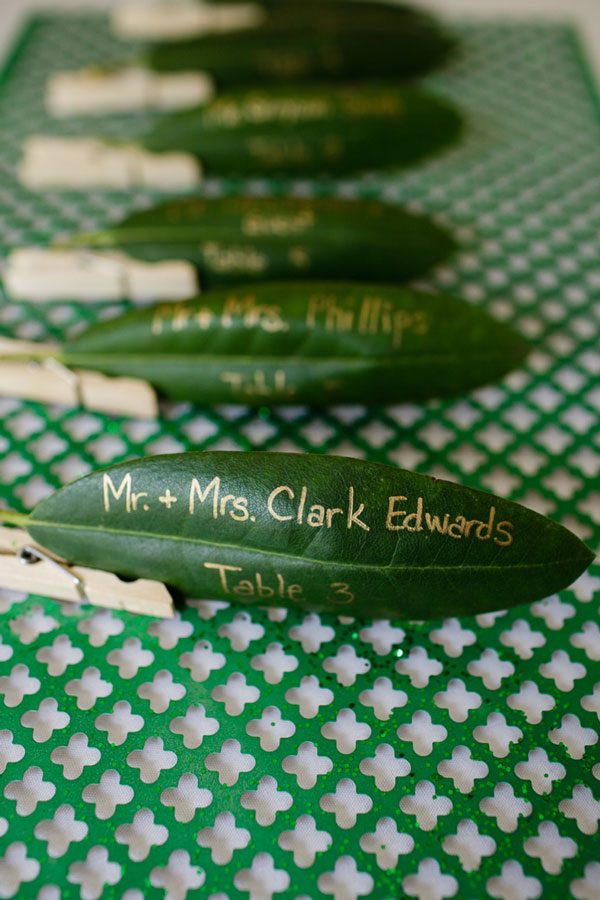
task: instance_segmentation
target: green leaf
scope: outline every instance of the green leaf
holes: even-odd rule
[[[206,403],[306,403],[320,406],[332,403],[391,403],[457,394],[495,379],[522,361],[528,346],[513,330],[492,320],[486,313],[457,299],[390,286],[300,282],[277,284],[262,284],[211,292],[189,302],[170,303],[135,311],[97,325],[65,344],[60,357],[66,365],[145,379],[170,398]]]
[[[332,198],[312,199],[265,197],[222,197],[218,198],[180,198],[130,215],[107,231],[73,236],[65,245],[117,249],[135,257],[149,261],[177,259],[190,261],[199,271],[203,288],[252,280],[299,279],[344,279],[365,281],[398,282],[418,276],[447,256],[455,248],[451,236],[426,217],[413,215],[398,207],[374,201],[351,201]]]
[[[212,34],[183,41],[154,44],[143,57],[146,65],[163,72],[199,70],[210,72],[220,88],[251,83],[316,79],[411,78],[423,75],[443,62],[455,45],[455,40],[431,18],[415,11],[376,3],[328,4],[306,1],[301,3],[271,5],[263,27],[222,34]]]
[[[591,551],[565,528],[523,507],[488,494],[402,470],[349,458],[273,453],[205,452],[156,457],[127,462],[82,478],[38,504],[26,525],[32,537],[47,549],[73,563],[104,569],[129,577],[144,577],[161,581],[186,594],[264,605],[271,604],[340,611],[352,615],[426,619],[430,617],[480,613],[542,598],[569,585],[592,561]]]
[[[312,85],[274,85],[266,89],[244,89],[222,94],[204,107],[161,117],[155,127],[139,141],[152,152],[184,151],[198,156],[207,173],[235,173],[253,175],[339,173],[408,165],[454,141],[461,131],[461,118],[450,104],[416,88],[384,83],[364,83],[350,86]]]

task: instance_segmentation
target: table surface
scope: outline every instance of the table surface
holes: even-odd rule
[[[506,613],[420,624],[352,621],[281,611],[244,610],[205,600],[190,601],[173,623],[65,606],[37,597],[0,593],[0,897],[38,898],[243,897],[409,897],[597,898],[600,876],[597,829],[600,813],[598,568],[558,596]],[[549,23],[471,21],[463,15],[457,22],[464,52],[429,83],[465,108],[469,127],[461,147],[400,175],[315,183],[209,180],[204,189],[213,194],[237,190],[375,196],[428,212],[455,232],[461,247],[453,260],[432,272],[424,286],[464,297],[520,330],[533,344],[527,365],[498,384],[456,400],[376,409],[268,410],[164,404],[161,422],[111,420],[100,415],[0,399],[0,498],[12,507],[26,509],[55,487],[93,468],[136,455],[192,448],[275,449],[345,453],[424,471],[505,495],[550,515],[596,546],[600,527],[599,273],[600,173],[598,99],[573,30]],[[16,186],[14,172],[22,140],[33,131],[85,132],[87,122],[51,123],[45,116],[41,99],[45,78],[54,70],[105,58],[118,52],[101,18],[47,16],[37,20],[22,42],[0,92],[0,245],[5,249],[81,228],[97,228],[156,198],[150,192],[32,195]],[[57,337],[125,307],[63,303],[33,308],[5,300],[0,307],[1,333],[32,339]],[[103,118],[96,127],[117,137],[136,133],[151,117]]]

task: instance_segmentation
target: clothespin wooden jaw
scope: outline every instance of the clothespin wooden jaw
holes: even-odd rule
[[[53,599],[78,603],[84,603],[156,617],[172,618],[174,614],[173,599],[163,583],[144,579],[126,582],[111,573],[79,566],[72,566],[63,560],[53,556],[35,544],[24,529],[0,526],[0,587],[48,596]]]
[[[111,13],[111,28],[116,36],[125,40],[137,40],[160,41],[176,40],[209,34],[218,34],[258,27],[266,20],[265,10],[255,2],[215,3],[197,2],[190,0],[125,0],[115,5]]]
[[[189,190],[197,187],[202,180],[202,167],[198,159],[192,154],[183,152],[150,152],[135,144],[114,145],[96,138],[68,137],[57,137],[46,135],[34,135],[24,140],[22,157],[17,170],[17,177],[24,186],[31,190],[85,190],[96,188],[127,190],[137,187],[145,187],[168,192]]]
[[[11,299],[37,303],[62,301],[67,298],[81,302],[91,302],[127,299],[142,304],[159,301],[177,301],[194,297],[202,290],[195,267],[186,260],[170,259],[154,262],[138,260],[118,251],[110,250],[94,250],[86,248],[34,247],[16,248],[8,254],[2,265],[3,285]]]
[[[58,117],[129,112],[139,110],[155,109],[165,111],[203,106],[213,98],[215,91],[214,82],[209,74],[196,71],[168,73],[160,73],[137,66],[130,66],[120,69],[91,66],[80,70],[59,72],[50,77],[46,87],[46,108],[51,115]]]
[[[0,395],[68,406],[82,406],[88,409],[114,415],[138,418],[156,418],[159,412],[156,394],[152,386],[142,379],[123,377],[110,377],[98,372],[68,369],[51,354],[59,348],[49,344],[43,344],[0,338]]]

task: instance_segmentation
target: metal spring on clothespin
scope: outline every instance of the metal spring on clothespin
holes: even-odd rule
[[[20,548],[16,555],[19,562],[23,565],[31,565],[41,562],[46,562],[58,569],[71,581],[75,588],[82,604],[89,604],[90,601],[86,593],[84,581],[65,565],[61,563],[37,547],[27,545]]]
[[[54,599],[104,607],[164,618],[171,618],[174,614],[173,598],[165,585],[159,582],[141,578],[125,582],[113,573],[77,565],[76,570],[64,560],[54,557],[33,543],[27,532],[19,528],[0,525],[0,587],[8,589],[43,595]]]

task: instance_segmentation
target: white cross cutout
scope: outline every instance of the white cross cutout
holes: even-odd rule
[[[574,857],[578,851],[577,844],[570,838],[561,837],[555,822],[545,821],[539,824],[538,835],[528,838],[524,843],[524,849],[528,856],[539,859],[544,870],[547,874],[555,875],[560,873],[565,859]]]
[[[526,875],[520,863],[515,860],[509,860],[503,864],[500,875],[489,878],[486,885],[489,896],[502,900],[536,900],[542,896],[542,886],[539,880]]]
[[[248,900],[272,900],[273,895],[285,891],[290,883],[290,877],[287,872],[275,868],[272,856],[267,853],[258,853],[253,859],[250,869],[240,870],[234,877],[234,885],[239,890],[247,892],[249,896]]]
[[[166,866],[162,867],[158,866],[152,869],[150,875],[150,882],[154,888],[162,888],[169,900],[186,900],[188,892],[197,890],[204,884],[206,877],[205,873],[197,866],[192,866],[190,860],[190,854],[183,850],[175,850],[170,854]]]
[[[110,861],[106,847],[94,846],[89,851],[84,861],[76,862],[69,867],[67,879],[70,883],[81,885],[81,896],[91,900],[100,900],[105,885],[114,886],[120,881],[122,874],[121,865]]]
[[[13,842],[6,849],[4,856],[0,857],[0,883],[6,897],[17,897],[22,884],[30,882],[36,879],[40,870],[40,864],[36,859],[27,857],[27,849],[25,844],[21,842]]]
[[[171,619],[159,619],[152,622],[148,628],[148,634],[158,638],[158,642],[161,649],[170,650],[174,649],[177,645],[180,639],[189,637],[193,634],[194,628],[191,622],[182,619],[181,615],[178,611]]]
[[[75,818],[75,811],[71,805],[63,804],[56,811],[52,819],[43,820],[37,823],[34,829],[35,837],[43,841],[47,841],[47,853],[52,858],[61,857],[67,852],[72,842],[82,841],[87,835],[89,830],[87,824]]]
[[[120,634],[124,629],[124,622],[118,618],[108,609],[102,609],[95,612],[87,618],[82,619],[77,626],[78,631],[83,634],[88,636],[89,644],[94,647],[100,647],[104,645],[110,637],[114,637]]]
[[[376,717],[382,721],[388,721],[393,710],[404,706],[407,702],[407,695],[404,691],[394,688],[390,679],[386,677],[378,677],[374,683],[373,688],[362,691],[359,696],[359,702],[366,707],[372,708]]]
[[[322,625],[320,617],[316,613],[312,613],[304,617],[302,624],[293,626],[289,631],[290,639],[300,642],[301,646],[305,653],[313,653],[318,652],[322,644],[329,642],[335,637],[335,631],[330,625]]]
[[[511,751],[511,744],[519,742],[523,737],[523,733],[520,728],[508,725],[503,714],[496,712],[489,715],[485,726],[477,726],[473,731],[473,737],[480,743],[487,744],[496,758],[505,758]]]
[[[175,734],[182,735],[184,746],[188,749],[196,749],[200,747],[205,737],[213,735],[218,731],[220,726],[217,719],[207,716],[205,708],[201,703],[197,706],[189,706],[186,711],[185,716],[173,718],[170,723],[170,730]]]
[[[321,729],[321,734],[327,739],[334,741],[338,752],[345,755],[354,753],[358,742],[366,740],[371,736],[371,729],[368,724],[357,721],[355,712],[350,708],[346,708],[339,711],[334,721],[325,723]]]
[[[251,664],[252,668],[263,673],[265,680],[268,684],[276,684],[280,683],[284,675],[293,671],[298,667],[298,659],[292,655],[286,654],[281,644],[274,641],[268,645],[264,653],[256,656],[252,659]]]
[[[561,763],[551,762],[545,749],[537,747],[529,751],[528,760],[517,763],[514,770],[518,777],[531,783],[534,791],[539,795],[550,794],[553,788],[553,782],[564,778],[566,774],[565,768]]]
[[[198,832],[197,841],[201,847],[210,849],[212,861],[218,865],[226,865],[231,861],[234,852],[248,846],[251,835],[246,829],[237,827],[233,814],[228,811],[217,814],[212,827],[206,827]]]
[[[279,836],[278,842],[281,849],[292,852],[294,864],[300,868],[309,868],[313,865],[318,853],[324,852],[332,845],[332,836],[327,832],[317,830],[314,817],[307,815],[300,815],[296,821],[294,829],[282,832]]]
[[[446,836],[442,846],[445,853],[458,857],[464,872],[478,871],[483,857],[493,855],[496,849],[496,843],[491,837],[480,834],[476,823],[470,819],[463,819],[458,825],[456,834]]]
[[[140,669],[151,665],[154,660],[154,654],[150,651],[143,648],[141,642],[138,638],[128,638],[123,644],[121,648],[111,650],[106,657],[108,663],[117,667],[119,675],[122,679],[130,679],[135,677]]]
[[[546,639],[542,633],[538,631],[533,631],[527,620],[519,619],[513,623],[511,628],[501,633],[500,637],[500,641],[503,645],[513,649],[520,659],[528,660],[532,658],[536,649],[540,648],[546,644]]]
[[[426,858],[419,863],[417,873],[406,876],[402,883],[404,891],[409,897],[414,897],[418,900],[442,900],[446,898],[453,897],[457,894],[458,884],[454,877],[442,873],[438,862],[432,858]]]
[[[286,692],[285,697],[288,703],[299,706],[300,715],[304,718],[311,719],[317,716],[321,706],[325,706],[331,704],[334,698],[333,692],[327,688],[321,688],[318,679],[313,674],[302,678],[298,687],[291,688]]]
[[[132,714],[130,704],[126,701],[118,701],[113,707],[112,713],[106,714],[102,714],[95,719],[95,726],[98,730],[107,732],[107,736],[109,743],[117,746],[123,744],[126,740],[129,734],[140,731],[144,725],[144,720],[142,716],[136,714]]]
[[[345,777],[337,782],[335,792],[324,794],[320,800],[320,806],[323,810],[334,814],[336,823],[339,828],[346,829],[353,828],[356,823],[358,815],[364,814],[370,811],[373,805],[373,801],[368,795],[358,793],[354,781]]]
[[[438,795],[435,787],[432,782],[424,780],[417,783],[414,795],[404,795],[400,801],[400,808],[405,814],[414,816],[420,828],[425,831],[432,831],[437,825],[439,817],[448,815],[452,809],[452,803],[448,797]]]
[[[67,780],[74,780],[80,777],[85,767],[97,765],[101,757],[100,751],[94,747],[90,747],[87,735],[79,732],[71,736],[67,745],[54,748],[50,755],[51,761],[63,767],[63,777]]]
[[[506,833],[513,833],[517,829],[520,816],[527,817],[533,812],[532,804],[515,795],[513,787],[508,783],[502,782],[495,785],[493,796],[486,797],[481,800],[479,806],[481,811],[485,814],[496,819],[498,827]]]
[[[155,823],[154,813],[149,808],[142,808],[136,812],[131,823],[119,825],[114,835],[117,843],[126,845],[128,849],[128,855],[130,860],[137,862],[147,859],[152,847],[162,845],[167,841],[169,834],[168,830],[165,826]]]
[[[376,620],[368,627],[363,629],[358,633],[362,642],[370,644],[377,655],[382,656],[389,654],[395,645],[401,644],[405,637],[405,633],[403,629],[392,625],[389,620]]]
[[[396,731],[400,739],[411,743],[416,754],[420,756],[427,756],[431,754],[434,743],[443,742],[447,737],[447,729],[441,725],[434,724],[429,713],[423,710],[419,710],[414,713],[410,723],[401,725]]]
[[[571,758],[578,760],[583,758],[587,747],[596,745],[599,739],[597,731],[590,728],[583,728],[578,717],[572,714],[567,714],[561,718],[561,727],[550,731],[548,735],[553,744],[565,746]]]
[[[149,701],[150,709],[155,713],[163,713],[167,711],[171,703],[180,700],[185,696],[186,690],[182,684],[174,682],[173,676],[170,671],[164,669],[155,673],[153,680],[149,682],[146,682],[139,686],[137,693],[141,699]]]
[[[49,740],[52,736],[55,730],[61,730],[67,727],[70,721],[70,715],[59,710],[57,701],[52,697],[43,700],[37,710],[31,710],[23,714],[21,718],[21,723],[24,727],[31,728],[33,740],[37,743],[43,743]]]
[[[241,753],[241,745],[237,740],[229,739],[223,743],[220,751],[208,755],[205,759],[205,765],[208,771],[217,771],[220,783],[230,787],[236,784],[241,773],[251,771],[256,766],[256,759],[250,754]]]
[[[190,670],[192,680],[198,682],[202,682],[208,679],[212,671],[220,669],[224,667],[226,662],[224,654],[212,651],[212,644],[208,641],[199,641],[195,645],[192,651],[183,653],[179,659],[179,664],[182,668]]]
[[[375,855],[379,868],[388,871],[394,869],[398,864],[399,856],[411,853],[414,848],[414,839],[409,835],[398,831],[396,822],[391,817],[383,817],[378,820],[374,832],[365,834],[360,839],[360,847],[364,851]]]
[[[211,791],[198,786],[198,777],[191,773],[185,773],[180,776],[177,786],[163,790],[160,796],[160,801],[165,807],[173,807],[175,820],[184,823],[192,821],[197,810],[206,808],[211,805],[213,798]]]
[[[38,804],[50,800],[56,793],[56,788],[54,784],[44,780],[44,772],[38,766],[30,766],[24,773],[21,780],[14,780],[5,785],[4,792],[5,799],[16,801],[16,813],[20,816],[27,816],[35,812]]]
[[[215,687],[211,693],[213,699],[224,704],[227,715],[232,716],[236,716],[240,715],[244,712],[246,705],[256,702],[260,696],[260,690],[254,686],[247,683],[245,674],[236,672],[229,675],[226,683]]]
[[[362,774],[373,777],[377,788],[385,793],[391,791],[395,788],[396,780],[401,777],[406,777],[411,771],[410,763],[406,759],[396,757],[392,746],[388,744],[380,744],[375,751],[375,756],[361,760],[359,767]]]
[[[292,721],[282,719],[280,708],[273,706],[264,708],[261,718],[252,720],[247,724],[246,729],[247,734],[259,739],[261,749],[267,752],[272,752],[278,749],[282,740],[290,738],[296,732],[296,727]]]
[[[254,810],[257,824],[268,827],[274,823],[278,813],[289,809],[293,803],[293,798],[288,792],[278,790],[277,781],[271,776],[262,776],[255,791],[248,791],[241,796],[240,805],[245,809]]]
[[[8,730],[0,730],[0,775],[4,773],[9,764],[20,761],[25,756],[25,748],[21,745],[14,742],[14,737],[12,732]]]
[[[127,765],[133,768],[139,769],[140,780],[146,784],[153,783],[157,780],[163,770],[173,768],[177,763],[177,756],[173,751],[165,750],[163,739],[156,737],[149,737],[145,742],[143,748],[131,751],[126,758]]]
[[[534,682],[527,680],[521,686],[519,692],[508,697],[507,703],[510,708],[518,710],[524,713],[526,721],[530,724],[538,724],[542,721],[543,713],[554,708],[555,704],[554,698],[550,695],[541,693],[538,685]]]
[[[396,665],[396,669],[400,674],[404,674],[408,676],[413,687],[422,688],[427,686],[431,678],[440,674],[443,670],[443,666],[438,660],[429,658],[426,650],[422,647],[414,647],[410,652],[409,656],[399,659]]]
[[[463,681],[457,678],[454,678],[449,681],[445,691],[434,694],[434,703],[439,708],[447,710],[452,721],[459,723],[466,721],[471,710],[478,709],[481,705],[482,701],[481,696],[477,693],[472,691],[468,691]]]
[[[119,773],[111,768],[103,773],[98,783],[88,785],[83,789],[82,796],[83,800],[94,805],[96,818],[104,820],[111,818],[116,809],[117,805],[127,805],[134,798],[134,791],[129,785],[121,783]]]
[[[582,784],[576,784],[573,789],[571,797],[560,802],[558,808],[566,818],[575,820],[580,831],[589,835],[596,834],[600,820],[600,801],[595,798],[590,788]]]
[[[73,696],[77,698],[77,705],[80,710],[87,710],[92,709],[99,698],[104,698],[110,695],[113,689],[113,685],[102,678],[99,669],[95,667],[87,667],[83,672],[80,678],[69,681],[65,686],[65,693],[69,696]]]
[[[310,790],[315,786],[319,777],[331,771],[333,767],[332,760],[325,756],[320,756],[314,742],[303,742],[298,748],[297,754],[285,757],[282,763],[282,768],[286,773],[295,775],[299,787],[305,790]]]
[[[334,900],[353,900],[370,895],[373,889],[374,881],[370,874],[358,871],[355,859],[349,856],[342,856],[337,859],[333,870],[320,875],[317,882],[319,890],[327,896],[332,896]]]
[[[41,662],[47,664],[48,672],[49,676],[58,676],[63,675],[69,665],[74,665],[81,661],[83,657],[83,653],[81,649],[74,646],[67,635],[61,634],[56,637],[51,645],[46,646],[39,649],[36,654],[36,659]]]
[[[431,642],[442,646],[446,655],[452,658],[457,658],[461,656],[465,647],[473,645],[476,640],[476,635],[472,630],[463,628],[458,618],[450,618],[443,621],[442,628],[431,630],[430,635]]]
[[[28,667],[23,664],[17,664],[12,669],[9,675],[0,677],[0,695],[4,695],[4,703],[6,707],[13,708],[19,705],[25,696],[33,695],[38,692],[41,686],[40,680],[34,677],[30,676]]]
[[[335,674],[339,684],[345,687],[352,686],[356,681],[357,677],[364,674],[370,670],[370,663],[366,658],[358,657],[353,646],[349,645],[343,645],[338,648],[336,656],[326,658],[323,663],[323,668],[326,672]]]
[[[247,650],[252,642],[260,639],[264,636],[265,630],[262,625],[253,622],[249,613],[244,611],[236,613],[231,621],[220,626],[217,633],[220,636],[228,639],[233,650],[239,652],[243,652]]]
[[[475,780],[485,778],[489,772],[489,768],[485,762],[473,759],[469,748],[463,745],[458,745],[452,749],[451,759],[440,761],[437,768],[438,773],[444,777],[452,779],[455,788],[463,793],[467,794],[472,792],[475,784]]]

